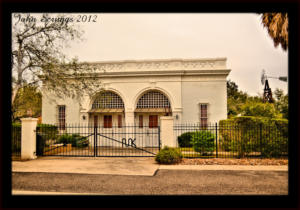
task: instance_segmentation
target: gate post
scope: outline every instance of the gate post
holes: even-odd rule
[[[161,131],[161,139],[162,147],[167,146],[172,147],[176,147],[176,143],[174,137],[173,124],[174,126],[174,120],[172,116],[162,116],[161,118],[160,116],[161,127],[160,125]]]
[[[36,153],[36,128],[38,119],[36,118],[22,118],[21,121],[21,159],[24,160],[35,159],[37,158]]]

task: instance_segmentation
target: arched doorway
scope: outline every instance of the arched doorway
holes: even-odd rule
[[[169,100],[167,96],[165,96],[162,92],[155,90],[150,90],[143,94],[139,99],[136,106],[135,113],[135,122],[137,122],[139,126],[148,126],[149,128],[156,127],[160,124],[159,121],[159,117],[162,116],[172,116],[171,105]]]
[[[142,129],[147,133],[151,133],[156,132],[160,124],[160,117],[163,116],[170,116],[172,115],[171,106],[170,102],[167,96],[166,96],[161,92],[157,90],[151,90],[146,92],[139,98],[135,110],[135,120],[136,124],[138,127],[138,129]],[[153,146],[157,146],[156,142],[152,142],[153,136],[152,138],[148,138],[148,137],[149,136],[140,134],[139,138],[144,138],[145,140],[145,145],[148,146],[152,145]]]
[[[102,91],[94,97],[94,102],[93,100],[92,106],[89,112],[90,119],[90,123],[91,123],[95,126],[100,126],[104,128],[110,128],[113,126],[122,127],[124,123],[124,103],[121,97],[117,94],[111,91]]]

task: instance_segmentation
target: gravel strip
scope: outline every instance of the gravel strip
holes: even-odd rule
[[[191,159],[183,158],[183,160],[177,165],[288,165],[288,159],[249,159],[245,158],[241,159],[224,159],[220,158],[202,159]]]

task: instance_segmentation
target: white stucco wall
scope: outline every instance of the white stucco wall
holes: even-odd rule
[[[192,77],[194,78],[189,78],[185,81],[182,82],[182,106],[183,110],[182,115],[182,119],[181,123],[198,123],[200,120],[200,109],[199,104],[204,103],[208,104],[208,122],[212,123],[219,122],[219,120],[227,118],[227,97],[226,78],[211,78],[211,80],[204,80],[200,77]]]
[[[51,124],[53,124],[58,123],[57,118],[57,111],[58,113],[57,106],[60,105],[65,105],[66,107],[65,113],[66,115],[66,122],[69,123],[79,123],[80,117],[79,105],[78,101],[75,100],[70,98],[60,98],[56,97],[48,92],[47,94],[43,94],[42,95],[42,123]],[[54,99],[56,101],[54,101],[50,99]],[[43,92],[45,93],[45,91],[41,91]]]
[[[208,103],[208,121],[213,123],[227,118],[226,78],[230,70],[226,68],[226,59],[221,59],[176,60],[158,61],[137,61],[101,63],[92,64],[101,69],[107,69],[106,73],[99,73],[99,80],[103,85],[104,90],[112,91],[118,94],[123,100],[125,107],[125,123],[134,123],[134,111],[139,98],[147,91],[152,90],[158,90],[165,94],[170,100],[173,116],[178,115],[178,119],[174,119],[174,123],[195,123],[199,122],[199,113],[200,115],[199,103]],[[80,108],[78,101],[68,98],[61,99],[53,97],[49,93],[43,94],[42,103],[42,123],[57,123],[57,105],[66,105],[66,123],[82,123],[82,115],[87,116],[85,123],[89,121],[88,116],[88,112],[91,108],[93,102],[93,98],[86,97]],[[56,101],[55,103],[50,100],[51,96]]]

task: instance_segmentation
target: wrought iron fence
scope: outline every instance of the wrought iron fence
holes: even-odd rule
[[[269,158],[288,157],[288,126],[276,124],[277,125],[244,125],[234,124],[226,125],[210,124],[206,126],[202,126],[198,124],[178,124],[174,126],[174,136],[177,146],[182,153],[184,157],[189,158],[236,158],[250,157]]]
[[[146,126],[134,125],[105,125],[97,124],[99,125],[89,124],[67,124],[64,128],[64,130],[60,129],[58,125],[42,125],[37,128],[37,155],[44,156],[70,156],[93,157],[99,156],[108,157],[117,156],[119,157],[124,156],[128,157],[139,156],[155,156],[160,148],[160,143],[159,138],[160,132],[159,127],[151,128]]]
[[[20,158],[21,154],[21,125],[19,124],[12,124],[11,130],[12,134],[11,139],[12,137],[12,157],[13,159],[17,159]]]

